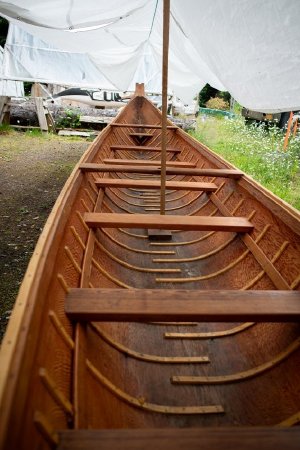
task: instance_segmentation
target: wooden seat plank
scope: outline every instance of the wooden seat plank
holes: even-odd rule
[[[160,168],[161,162],[160,160],[147,160],[143,159],[139,160],[125,159],[119,159],[115,158],[117,159],[105,159],[102,161],[106,164],[123,165],[127,166],[125,165],[133,166],[131,165],[142,166],[155,166]],[[167,161],[167,167],[183,167],[189,168],[196,167],[196,163],[193,163],[181,161]]]
[[[239,322],[244,321],[267,322],[297,321],[300,317],[300,291],[241,291],[235,290],[223,291],[160,289],[70,289],[65,302],[65,310],[69,317],[76,320],[89,321],[131,321],[135,322],[152,321],[180,321],[215,322]]]
[[[176,230],[188,230],[217,231],[240,232],[249,232],[253,230],[253,225],[246,218],[238,217],[186,216],[173,215],[127,214],[101,213],[84,213],[84,220],[88,226],[94,228],[99,227],[114,228],[118,227],[125,228],[163,229]]]
[[[166,171],[167,175],[203,176],[220,177],[237,179],[243,177],[243,172],[239,170],[233,169],[204,169],[192,168],[168,167],[167,165]],[[160,175],[160,168],[134,165],[134,160],[132,166],[129,165],[125,167],[118,165],[99,164],[93,163],[81,163],[79,167],[83,172],[119,172],[134,173],[155,174]]]
[[[122,179],[111,179],[107,178],[101,179],[95,181],[96,186],[104,188],[106,187],[123,188],[151,189],[160,189],[160,180],[144,180]],[[193,182],[171,181],[166,181],[166,188],[169,189],[196,191],[202,191],[213,192],[217,190],[217,185],[213,183],[199,182]]]
[[[154,450],[180,450],[184,449],[195,450],[225,450],[229,449],[248,450],[256,450],[258,446],[262,450],[298,450],[300,439],[300,427],[289,428],[281,427],[229,427],[222,427],[183,428],[130,429],[100,430],[66,430],[58,432],[59,442],[57,450]]]
[[[128,128],[126,127],[135,128],[156,129],[160,129],[163,127],[160,125],[140,124],[115,123],[111,123],[111,126],[116,127],[123,127]],[[179,128],[175,125],[171,125],[170,127],[168,124],[167,129],[175,130]]]
[[[153,135],[148,133],[136,132],[134,133],[129,133],[129,136],[136,137],[153,137]]]
[[[137,151],[142,151],[157,152],[161,152],[161,147],[144,146],[124,145],[114,145],[110,146],[111,151],[112,150],[118,150]],[[182,151],[179,149],[171,148],[167,148],[166,151],[168,152],[179,153]]]

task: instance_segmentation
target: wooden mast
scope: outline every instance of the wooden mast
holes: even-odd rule
[[[168,77],[168,64],[169,42],[169,29],[170,7],[170,0],[164,0],[163,15],[163,45],[162,68],[162,123],[161,146],[161,171],[160,214],[165,215],[165,200],[166,178],[166,157],[167,135],[167,99]]]

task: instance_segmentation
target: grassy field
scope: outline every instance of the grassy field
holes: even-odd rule
[[[284,133],[276,126],[267,127],[263,125],[245,125],[244,119],[240,116],[237,116],[233,119],[208,117],[200,115],[197,120],[197,130],[189,133],[203,143],[237,167],[253,177],[257,181],[296,208],[300,210],[300,170],[299,166],[300,156],[300,136],[291,139],[287,151],[283,151],[283,147]]]

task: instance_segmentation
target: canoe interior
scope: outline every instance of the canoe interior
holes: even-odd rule
[[[138,173],[124,171],[131,161],[148,160],[144,167],[151,168],[151,162],[159,164],[161,137],[161,114],[144,96],[136,96],[92,144],[72,174],[55,205],[39,241],[23,282],[2,348],[1,406],[4,414],[0,424],[3,449],[45,449],[57,446],[59,430],[80,429],[162,428],[244,426],[294,426],[300,422],[300,351],[299,324],[296,319],[287,323],[215,322],[165,321],[161,320],[139,323],[70,321],[65,312],[65,299],[70,288],[134,289],[181,289],[188,300],[188,290],[233,290],[300,291],[300,220],[297,212],[246,176],[237,177],[167,173],[168,181],[216,184],[214,191],[168,189],[166,195],[166,214],[175,216],[232,217],[248,218],[254,228],[250,232],[173,230],[171,241],[148,240],[147,228],[90,228],[85,222],[85,214],[93,212],[112,214],[159,214],[159,190],[134,187],[101,187],[100,179],[154,181],[158,179],[157,173]],[[173,161],[183,163],[184,169],[235,169],[231,165],[169,123],[167,134],[167,158],[170,168]],[[117,158],[120,171],[80,170],[80,164],[111,164]]]

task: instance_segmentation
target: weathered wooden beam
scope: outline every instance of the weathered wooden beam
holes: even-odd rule
[[[160,229],[183,230],[219,231],[236,232],[251,232],[254,226],[245,218],[237,217],[220,217],[165,215],[135,214],[94,213],[84,213],[84,220],[89,227],[96,228],[98,227],[111,228],[121,227],[126,228],[137,228],[152,229],[156,228]]]
[[[160,180],[144,180],[122,179],[110,179],[108,178],[104,179],[100,179],[95,181],[96,186],[103,188],[107,187],[122,188],[150,189],[160,189]],[[213,192],[217,190],[217,185],[213,183],[199,182],[193,182],[171,181],[166,181],[166,189],[186,190],[191,191],[200,191]]]
[[[130,321],[134,322],[155,321],[187,321],[210,322],[239,322],[243,321],[270,322],[297,321],[300,317],[300,291],[240,291],[236,290],[222,291],[159,289],[132,289],[128,290],[120,289],[70,289],[66,299],[65,310],[69,317],[76,320],[89,321]]]

